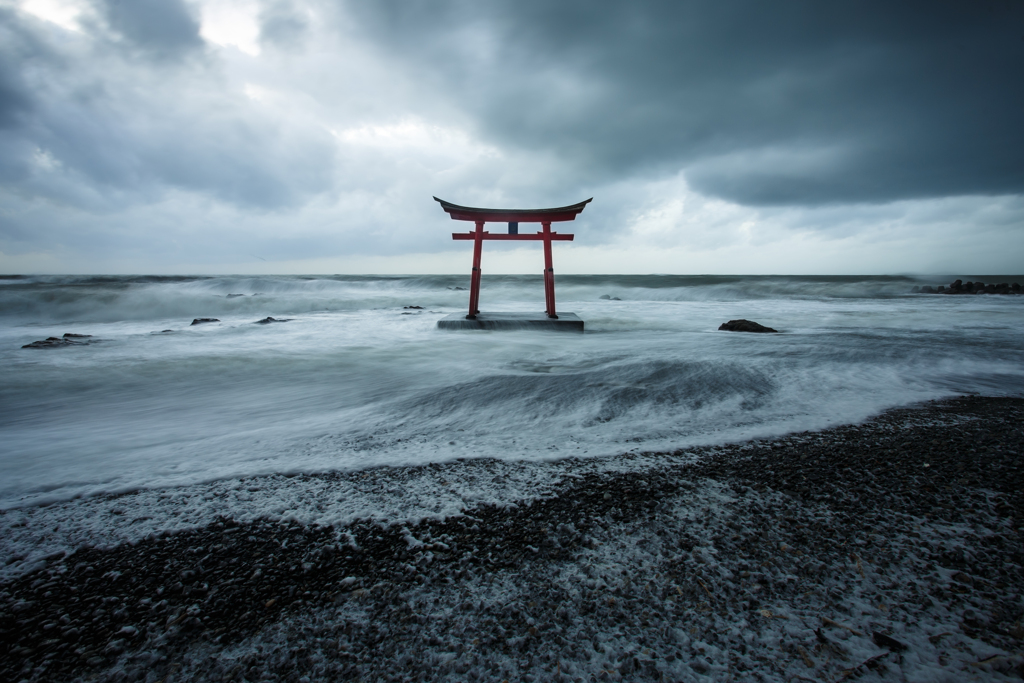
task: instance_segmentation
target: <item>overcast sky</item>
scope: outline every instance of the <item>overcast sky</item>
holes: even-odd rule
[[[469,269],[469,242],[452,243],[451,232],[469,225],[450,221],[431,196],[467,205],[524,208],[564,205],[595,197],[576,222],[555,228],[577,234],[575,243],[556,245],[557,272],[1024,274],[1024,1],[962,2],[694,2],[410,0],[0,0],[0,272],[153,273],[457,273]],[[540,248],[487,244],[486,272],[541,272]]]

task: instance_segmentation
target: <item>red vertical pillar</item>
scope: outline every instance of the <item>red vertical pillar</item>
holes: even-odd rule
[[[544,278],[546,309],[547,316],[550,318],[557,318],[556,311],[553,267],[550,222],[542,223],[544,239],[544,255],[545,263]]]
[[[468,319],[474,319],[479,312],[479,294],[481,271],[480,267],[481,261],[484,221],[477,221],[474,237],[474,249],[469,306]]]

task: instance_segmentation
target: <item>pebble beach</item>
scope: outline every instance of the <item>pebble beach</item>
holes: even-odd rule
[[[966,396],[892,410],[862,423],[777,438],[678,451],[523,464],[483,459],[353,472],[249,478],[237,487],[251,503],[214,506],[226,483],[190,487],[185,497],[155,499],[145,491],[3,512],[0,539],[7,558],[0,591],[0,679],[12,681],[500,680],[775,681],[905,680],[910,681],[1019,680],[1023,674],[1024,558],[1024,399]],[[327,510],[339,491],[372,495],[392,505],[388,515],[329,523],[312,512]],[[300,489],[307,512],[247,517],[253,497],[278,495]],[[427,514],[407,507],[430,490],[463,502],[455,512]],[[485,485],[504,493],[474,505],[474,491]],[[101,516],[116,520],[91,527],[86,522]],[[175,506],[175,517],[159,514],[160,506]]]

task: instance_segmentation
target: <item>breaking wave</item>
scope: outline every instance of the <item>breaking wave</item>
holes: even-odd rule
[[[0,279],[0,360],[6,371],[0,391],[0,506],[257,474],[419,464],[457,458],[541,459],[611,455],[628,451],[665,451],[859,421],[890,407],[966,391],[1018,396],[1024,389],[1024,297],[913,295],[911,288],[928,281],[897,277],[570,276],[558,278],[559,308],[575,311],[587,322],[585,335],[552,335],[535,332],[442,332],[435,327],[439,317],[465,309],[467,277],[9,277]],[[484,310],[540,310],[543,306],[540,276],[488,276],[481,295]],[[756,320],[781,331],[781,335],[718,333],[720,323],[737,318]],[[88,344],[48,349],[21,349],[26,343],[67,332],[92,335]],[[268,315],[288,322],[254,325]],[[191,326],[201,316],[220,322]]]

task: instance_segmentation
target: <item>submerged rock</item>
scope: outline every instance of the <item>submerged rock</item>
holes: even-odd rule
[[[269,317],[254,322],[254,324],[265,324],[287,322],[293,319],[277,319],[267,316]]]
[[[756,322],[742,319],[731,320],[721,325],[718,329],[728,331],[763,333],[777,333],[778,331],[772,328],[764,326]]]
[[[22,346],[22,348],[52,348],[67,345],[71,343],[58,337],[49,337],[44,340],[38,340]]]
[[[73,333],[66,333],[61,337],[49,337],[44,340],[38,340],[22,346],[22,348],[52,348],[76,345],[83,345],[91,343],[83,340],[92,338],[92,335],[79,334]]]
[[[191,325],[195,325],[207,323],[220,322],[220,320],[215,318],[197,318],[192,321]]]
[[[598,297],[603,300],[621,301],[622,300],[618,297],[612,297],[611,295],[605,294]]]

